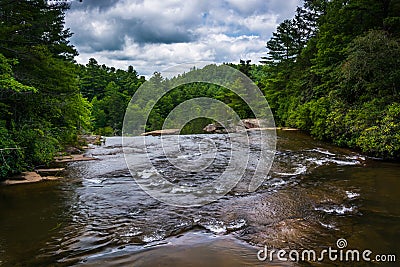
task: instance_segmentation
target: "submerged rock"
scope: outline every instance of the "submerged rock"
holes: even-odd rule
[[[77,154],[73,155],[65,156],[55,157],[54,162],[57,163],[66,163],[80,161],[86,161],[97,160],[97,158],[85,156],[85,155],[80,154],[76,155]]]
[[[144,136],[153,136],[168,135],[172,135],[179,134],[180,130],[181,129],[165,129],[161,130],[157,130],[149,132],[147,132],[140,135]]]

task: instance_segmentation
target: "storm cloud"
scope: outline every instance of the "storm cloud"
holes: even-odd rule
[[[193,0],[189,1],[171,0],[83,0],[83,2],[72,2],[71,9],[67,11],[66,25],[74,34],[70,41],[76,46],[80,54],[77,58],[78,62],[85,64],[91,56],[95,58],[100,62],[119,68],[126,69],[129,65],[133,65],[139,73],[148,76],[169,66],[181,63],[197,61],[238,62],[240,58],[251,59],[256,64],[265,51],[265,45],[278,23],[293,16],[296,6],[300,4],[300,0],[232,0],[210,1]]]

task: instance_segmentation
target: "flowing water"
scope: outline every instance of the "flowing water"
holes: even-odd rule
[[[120,138],[108,138],[105,145],[88,150],[87,154],[100,159],[95,161],[76,162],[69,165],[64,179],[34,184],[0,187],[0,266],[68,266],[72,265],[95,266],[209,266],[297,266],[322,265],[315,262],[260,262],[257,258],[257,252],[265,247],[281,249],[312,249],[320,251],[328,247],[336,248],[336,241],[340,238],[346,238],[349,248],[362,250],[369,249],[375,254],[394,254],[400,257],[400,164],[383,162],[367,158],[357,153],[318,142],[299,132],[282,131],[278,133],[278,145],[275,160],[271,170],[261,187],[255,192],[250,193],[243,190],[240,183],[228,194],[216,202],[200,207],[185,208],[167,205],[148,196],[136,183],[126,166]],[[171,169],[155,150],[150,152],[155,168],[162,169],[169,178],[190,184],[196,184],[223,170],[226,163],[226,155],[216,159],[213,169],[204,172],[203,177],[199,173],[183,176]],[[196,144],[201,136],[194,135],[183,138],[187,150],[195,156]],[[226,147],[226,135],[208,135],[220,147]],[[152,142],[157,143],[160,137],[146,137]],[[339,267],[341,262],[325,262]],[[387,263],[382,266],[395,266],[395,263]]]

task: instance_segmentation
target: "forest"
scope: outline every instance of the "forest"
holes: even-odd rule
[[[302,6],[297,8],[295,17],[279,24],[271,39],[266,41],[267,56],[260,58],[262,64],[228,64],[249,76],[262,90],[273,112],[277,126],[296,127],[311,134],[315,138],[333,143],[340,146],[353,148],[372,156],[387,159],[398,159],[400,155],[400,97],[399,93],[400,75],[400,0],[304,0]],[[69,6],[64,3],[50,5],[41,0],[27,1],[0,0],[0,179],[21,171],[50,163],[56,154],[67,146],[78,144],[78,134],[120,135],[125,111],[132,96],[145,81],[132,66],[122,70],[100,64],[93,58],[85,65],[76,63],[74,57],[79,53],[69,41],[72,33],[64,27],[65,13]],[[181,102],[199,96],[209,97],[222,101],[235,110],[242,119],[254,116],[241,98],[225,88],[201,83],[193,83],[176,88],[161,99],[152,111],[145,127],[146,131],[160,129],[164,120],[170,111]],[[161,87],[184,78],[194,72],[198,75],[211,75],[218,69],[218,65],[210,65],[201,70],[194,69],[177,78],[167,79],[157,72],[148,81]],[[232,86],[240,86],[240,80],[236,80]]]
[[[264,91],[273,111],[277,124],[295,127],[308,132],[316,138],[332,142],[337,145],[354,148],[372,156],[390,159],[400,158],[400,47],[399,43],[400,31],[400,0],[310,0],[304,2],[304,6],[297,9],[295,17],[280,24],[273,36],[267,43],[268,56],[264,57],[265,71],[255,79]]]

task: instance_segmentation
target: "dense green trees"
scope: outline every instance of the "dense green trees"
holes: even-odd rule
[[[229,64],[245,73],[263,90],[275,116],[278,125],[297,127],[309,132],[317,138],[331,141],[339,145],[358,148],[367,153],[388,158],[400,158],[400,43],[400,0],[304,0],[304,5],[298,8],[293,19],[282,22],[267,44],[268,56],[263,58],[265,65]],[[93,58],[85,65],[76,64],[73,59],[78,53],[69,43],[70,31],[64,28],[64,12],[69,6],[63,3],[51,5],[42,0],[0,0],[0,179],[17,171],[50,162],[56,152],[66,145],[76,142],[78,133],[85,131],[106,135],[120,135],[126,107],[136,91],[145,81],[131,66],[126,70],[120,70],[100,64]],[[165,119],[174,107],[187,100],[199,97],[207,97],[219,100],[235,110],[241,118],[253,117],[252,113],[241,97],[220,86],[198,82],[176,87],[155,104],[151,93],[143,102],[129,107],[135,116],[144,116],[146,110],[155,105],[145,125],[136,126],[146,131],[160,129]],[[217,65],[210,65],[200,70],[194,69],[180,76],[167,79],[156,72],[147,85],[162,91],[169,86],[179,84],[191,77],[213,77],[236,88],[241,88],[243,81],[220,72]],[[202,131],[199,124],[207,124],[211,120],[200,118],[184,127],[185,133]],[[135,124],[134,118],[128,123]]]
[[[120,135],[121,133],[123,120],[126,108],[131,98],[139,87],[142,85],[145,80],[144,76],[139,76],[132,66],[129,66],[127,71],[117,69],[103,65],[99,65],[95,58],[90,58],[88,64],[78,66],[79,71],[78,75],[79,85],[82,95],[90,101],[92,106],[92,132],[102,135]]]
[[[20,1],[0,0],[0,7],[0,171],[0,179],[13,172],[49,163],[57,152],[65,146],[76,143],[78,133],[94,131],[94,132],[107,135],[120,134],[125,108],[130,98],[138,87],[143,83],[144,79],[131,67],[126,71],[118,70],[99,64],[92,58],[86,66],[75,64],[74,57],[78,54],[74,47],[69,44],[70,30],[64,28],[64,12],[68,9],[68,5],[64,3],[49,4],[43,0]]]
[[[90,126],[90,105],[80,93],[76,77],[77,73],[75,65],[72,60],[77,53],[73,47],[68,43],[68,39],[71,35],[68,29],[64,29],[64,12],[67,6],[63,4],[53,5],[47,5],[46,1],[12,1],[2,0],[0,4],[0,130],[0,163],[0,178],[5,176],[11,172],[50,162],[57,151],[66,144],[76,141],[77,132]]]
[[[167,116],[180,104],[192,99],[199,98],[209,98],[221,101],[231,108],[242,118],[250,118],[255,117],[243,98],[247,92],[241,92],[244,87],[244,81],[239,77],[233,77],[232,70],[223,66],[211,64],[199,69],[194,68],[190,71],[172,78],[164,78],[157,71],[145,84],[141,91],[140,101],[137,101],[133,104],[129,105],[128,110],[129,117],[127,121],[129,125],[124,129],[142,129],[142,131],[149,131],[161,129]],[[199,116],[200,118],[191,122],[183,129],[183,133],[199,133],[208,124],[213,121],[209,118],[202,117],[201,111],[216,114],[213,110],[204,111],[204,107],[191,106],[191,113],[194,117]],[[146,125],[139,125],[135,124],[135,118],[144,118],[149,111],[149,115]],[[200,81],[207,81],[212,76],[216,84],[205,83]],[[239,95],[225,87],[219,85],[226,85],[227,87],[236,89]],[[243,66],[230,64],[228,65],[239,69]],[[163,97],[156,102],[155,96],[163,95]],[[181,114],[182,118],[191,114]],[[168,125],[165,127],[178,127],[180,126]],[[166,93],[167,89],[173,89]],[[199,82],[189,82],[194,80]],[[250,65],[248,70],[251,71]]]
[[[400,155],[399,114],[400,97],[399,93],[400,77],[399,73],[400,65],[399,49],[400,1],[396,0],[335,0],[329,1],[321,0],[305,1],[304,7],[298,9],[296,17],[279,25],[277,31],[267,45],[269,56],[265,68],[268,73],[267,77],[258,76],[267,98],[272,106],[278,124],[296,127],[308,131],[318,138],[332,141],[339,145],[355,147],[373,155],[397,159]],[[311,28],[315,25],[315,29],[300,43],[296,40],[294,32],[298,31],[298,19],[301,9],[310,15],[307,19]],[[284,53],[282,47],[291,52]],[[282,45],[274,47],[275,42]],[[299,48],[296,52],[294,46]]]

